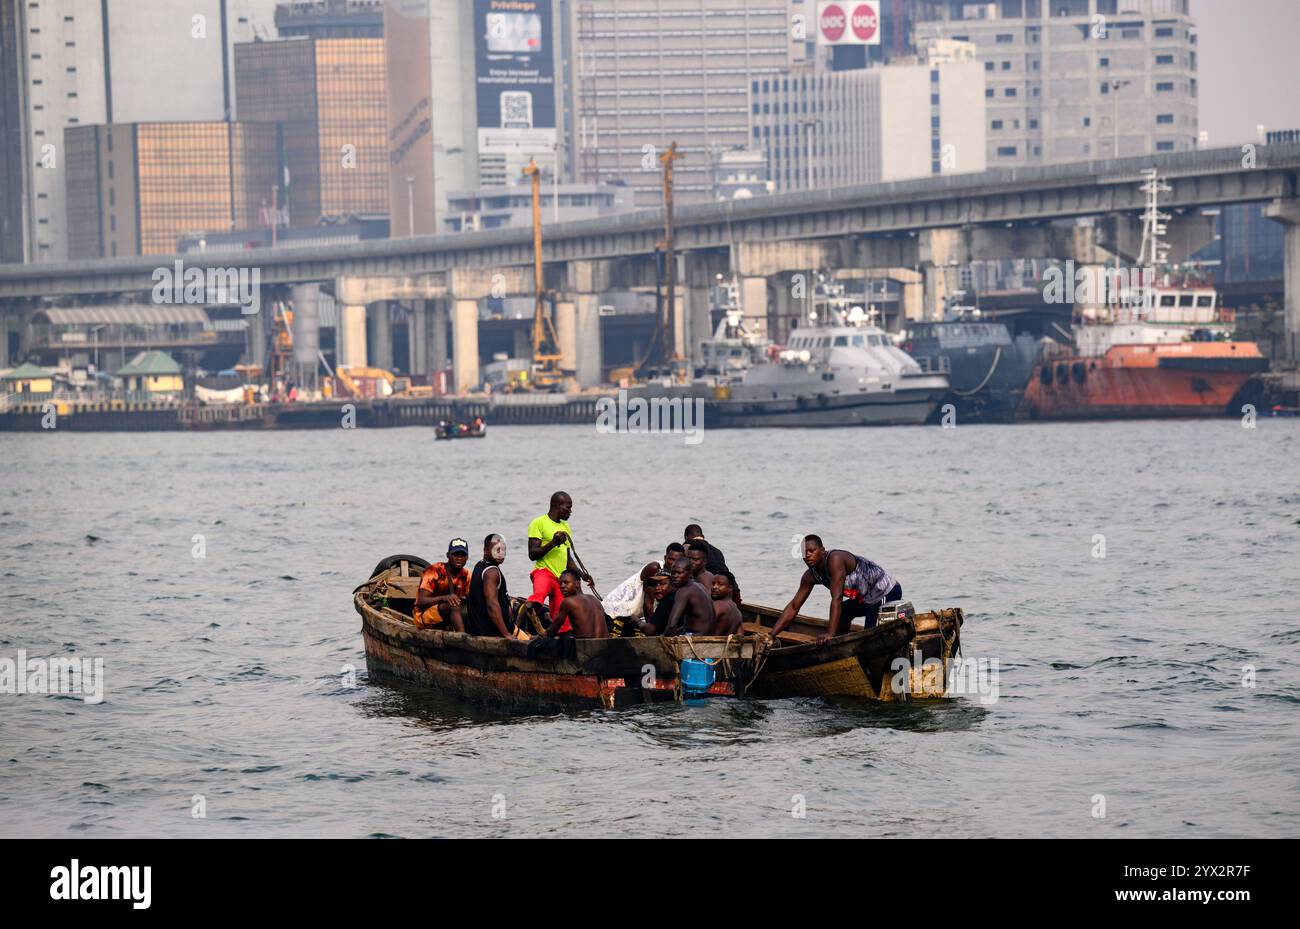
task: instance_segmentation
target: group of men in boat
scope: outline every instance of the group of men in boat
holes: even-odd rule
[[[421,576],[413,617],[416,626],[444,628],[476,635],[516,638],[604,638],[614,635],[739,635],[745,633],[739,586],[721,551],[706,539],[698,523],[686,526],[682,541],[668,544],[662,562],[652,560],[603,599],[582,592],[583,582],[594,590],[594,581],[576,553],[568,521],[574,505],[569,493],[554,493],[547,512],[529,523],[527,538],[532,593],[513,615],[501,566],[506,558],[506,541],[496,532],[484,538],[482,558],[468,571],[469,545],[462,537],[450,540],[446,561],[432,563]],[[792,623],[815,585],[826,586],[831,596],[829,623],[822,640],[849,632],[853,618],[862,617],[866,628],[875,626],[882,604],[902,599],[902,588],[890,572],[872,561],[842,549],[827,550],[819,536],[809,534],[803,540],[804,571],[795,593],[768,634],[776,637]]]

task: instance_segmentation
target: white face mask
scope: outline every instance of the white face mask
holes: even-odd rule
[[[504,561],[506,556],[506,546],[503,540],[499,540],[492,544],[490,549],[490,553],[493,559],[498,562]]]

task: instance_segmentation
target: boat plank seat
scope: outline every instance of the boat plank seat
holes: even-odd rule
[[[796,644],[816,644],[818,636],[785,630],[778,636],[779,640]],[[760,633],[770,635],[770,628],[760,623],[746,622],[743,626],[743,631],[748,634]]]

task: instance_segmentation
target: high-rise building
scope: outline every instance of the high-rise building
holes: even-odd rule
[[[170,122],[73,126],[65,131],[68,216],[70,231],[68,246],[70,259],[176,253],[181,236],[197,231],[245,229],[255,224],[277,173],[277,125],[266,123],[208,122]]]
[[[561,117],[556,73],[561,34],[556,15],[556,0],[386,0],[384,29],[388,60],[389,145],[392,155],[390,174],[393,236],[436,233],[447,212],[447,193],[515,184],[523,167],[534,157],[543,170],[554,175],[563,158],[557,143]]]
[[[920,0],[915,28],[918,40],[939,37],[973,42],[985,72],[987,112],[987,161],[990,167],[1036,164],[1191,150],[1197,146],[1197,45],[1195,24],[1187,0],[991,0],[975,3],[964,0]]]
[[[383,0],[292,0],[277,4],[275,11],[275,25],[280,38],[302,37],[319,38],[383,38]]]
[[[180,5],[171,0],[9,0],[0,31],[14,35],[15,43],[0,42],[0,56],[15,88],[5,91],[3,118],[8,126],[26,124],[21,136],[24,155],[15,163],[4,157],[5,189],[13,183],[11,164],[21,163],[27,176],[21,247],[5,245],[4,258],[17,251],[33,262],[68,258],[63,139],[64,128],[76,125],[232,118],[231,49],[232,42],[262,33],[263,0],[194,0]],[[8,108],[16,107],[18,120]]]
[[[28,162],[26,144],[26,118],[21,90],[23,76],[19,4],[10,2],[0,2],[0,263],[27,261],[26,208],[24,190],[28,181]],[[0,339],[6,339],[5,331],[0,327]]]
[[[288,226],[303,227],[347,216],[384,214],[388,213],[389,153],[386,136],[385,51],[382,38],[300,38],[239,44],[235,47],[237,103],[241,121],[279,123],[283,147],[278,159],[286,170],[277,182],[276,205],[287,211]]]
[[[634,188],[636,206],[655,206],[661,202],[661,167],[657,157],[674,141],[684,158],[675,164],[676,194],[682,203],[713,198],[713,161],[715,152],[747,148],[751,145],[750,94],[753,82],[777,78],[805,55],[805,40],[792,29],[792,8],[812,9],[813,5],[782,0],[571,0],[568,4],[572,54],[569,96],[568,146],[577,181],[592,183],[623,181]]]
[[[896,63],[881,67],[834,71],[806,69],[751,83],[752,146],[765,153],[776,191],[871,183],[942,174],[977,172],[985,169],[984,74],[967,43],[939,43],[924,60],[897,58]]]

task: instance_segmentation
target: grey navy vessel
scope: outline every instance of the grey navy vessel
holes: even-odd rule
[[[716,392],[706,408],[710,426],[749,427],[775,426],[786,427],[924,424],[949,387],[943,374],[927,373],[910,357],[894,345],[879,327],[850,319],[833,325],[800,327],[793,330],[785,348],[772,350],[769,361],[746,368],[740,381]]]
[[[1039,343],[1030,335],[1022,335],[1013,339],[1005,324],[980,319],[970,312],[940,321],[908,322],[903,347],[926,370],[946,375],[950,387],[931,416],[931,422],[939,422],[950,404],[958,422],[1009,422],[1014,419],[1037,360]]]

